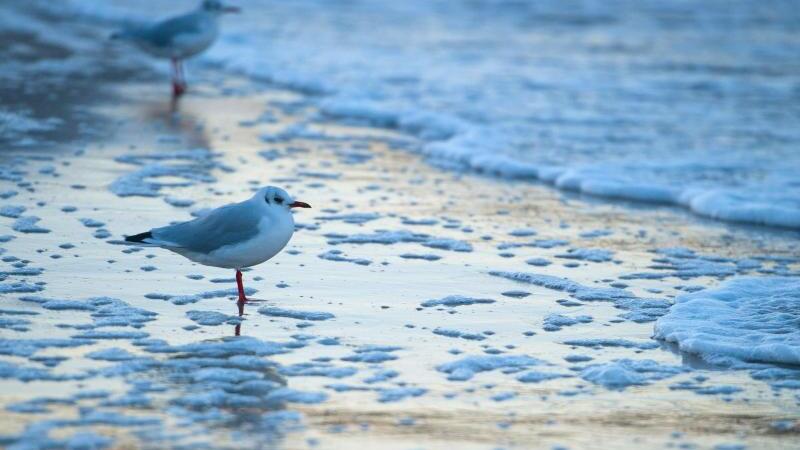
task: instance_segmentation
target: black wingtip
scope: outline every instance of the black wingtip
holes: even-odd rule
[[[126,242],[140,243],[144,241],[146,239],[152,238],[152,234],[149,230],[148,232],[146,232],[130,236],[126,236],[125,239]]]

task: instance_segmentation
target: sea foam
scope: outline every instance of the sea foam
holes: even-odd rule
[[[710,362],[728,365],[747,362],[800,365],[800,279],[781,277],[743,277],[730,280],[719,287],[679,296],[669,312],[656,321],[654,333],[655,338],[676,344],[683,351],[696,354]]]

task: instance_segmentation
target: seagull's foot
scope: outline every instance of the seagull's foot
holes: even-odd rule
[[[186,91],[187,87],[185,83],[175,82],[174,81],[172,85],[173,89],[173,97],[179,97],[183,95]]]

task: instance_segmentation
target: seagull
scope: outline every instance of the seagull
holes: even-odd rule
[[[308,203],[293,200],[282,188],[269,186],[260,189],[248,200],[219,207],[196,219],[154,229],[124,238],[128,242],[160,247],[179,254],[193,261],[204,265],[236,270],[239,308],[248,301],[244,292],[241,269],[261,264],[278,254],[288,243],[294,232],[293,208],[311,208]]]
[[[218,0],[204,0],[197,9],[191,12],[178,16],[162,20],[155,23],[133,27],[112,34],[110,38],[130,41],[150,55],[160,58],[169,58],[172,63],[172,76],[173,96],[178,97],[184,93],[187,86],[183,69],[183,60],[199,54],[211,46],[218,36],[219,28],[218,20],[223,14],[240,12],[239,8],[225,5]]]

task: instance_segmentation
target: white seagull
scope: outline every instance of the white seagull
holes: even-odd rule
[[[271,185],[260,189],[254,196],[243,202],[225,205],[193,220],[150,230],[146,232],[126,237],[127,242],[156,246],[170,250],[200,264],[222,268],[235,269],[238,292],[238,301],[241,307],[247,301],[243,286],[241,269],[257,265],[269,260],[283,249],[294,233],[294,224],[292,208],[311,208],[307,203],[293,200],[283,189]]]
[[[112,34],[111,38],[130,41],[150,55],[160,58],[169,58],[172,62],[172,77],[173,93],[175,97],[182,95],[187,87],[183,69],[183,60],[199,54],[211,46],[218,36],[220,16],[226,13],[240,12],[239,8],[225,5],[218,0],[204,0],[196,10],[182,15],[166,19],[150,24],[132,27]]]

